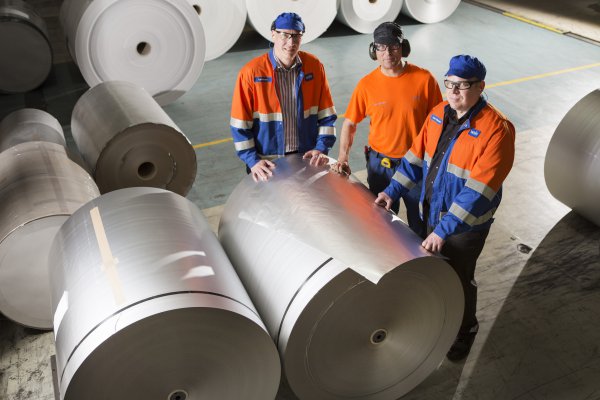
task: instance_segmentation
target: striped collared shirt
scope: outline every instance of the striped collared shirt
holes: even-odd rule
[[[289,69],[284,67],[282,63],[276,58],[277,64],[276,71],[276,78],[277,92],[281,106],[282,112],[284,131],[285,153],[298,151],[299,142],[298,137],[298,125],[297,120],[298,116],[297,112],[296,83],[302,63],[297,55],[295,62]]]

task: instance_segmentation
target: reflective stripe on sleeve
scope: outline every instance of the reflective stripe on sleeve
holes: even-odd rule
[[[404,158],[411,164],[421,167],[423,166],[423,160],[419,158],[410,150],[404,155]]]
[[[253,126],[253,121],[242,120],[231,118],[230,121],[230,126],[234,127],[238,129],[251,129]]]
[[[496,208],[494,208],[483,215],[479,217],[476,217],[455,203],[454,202],[448,211],[457,217],[464,222],[471,226],[479,225],[483,224],[487,222],[492,218]]]
[[[262,122],[264,122],[283,121],[283,117],[282,113],[273,113],[265,114],[257,112],[254,112],[253,117],[254,119],[258,119]]]
[[[318,134],[321,135],[336,135],[335,127],[329,126],[320,126],[318,130]]]
[[[485,197],[490,201],[492,201],[494,197],[495,197],[497,192],[495,191],[490,187],[480,182],[473,179],[468,179],[465,186],[479,193]]]
[[[336,112],[335,107],[332,106],[332,107],[326,109],[320,110],[318,113],[318,117],[316,117],[320,120],[322,119],[333,115],[337,113]],[[311,110],[312,112],[312,107]]]
[[[250,139],[245,141],[237,142],[234,143],[235,149],[237,151],[241,151],[256,147],[255,146],[255,142],[253,137]]]
[[[409,189],[410,190],[417,184],[404,175],[397,171],[393,176],[392,180],[395,180],[403,186]]]

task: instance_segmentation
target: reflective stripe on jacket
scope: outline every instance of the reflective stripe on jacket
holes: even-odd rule
[[[435,227],[434,232],[444,239],[451,235],[473,230],[488,229],[493,221],[493,215],[500,203],[502,194],[501,186],[513,165],[514,157],[515,130],[513,124],[490,104],[482,100],[459,129],[457,135],[453,138],[443,159],[433,185],[433,191],[427,221],[429,226]],[[409,151],[401,161],[390,185],[384,191],[393,199],[398,198],[427,176],[428,170],[442,132],[445,113],[450,109],[446,100],[434,108],[431,112]],[[425,185],[423,185],[420,200],[421,216],[423,219],[423,202],[425,194]]]
[[[236,151],[241,160],[251,168],[262,158],[272,159],[284,155],[285,149],[282,112],[276,88],[275,75],[276,62],[272,49],[269,52],[252,60],[241,69],[234,90],[231,113],[230,127]],[[323,65],[316,57],[309,53],[300,51],[301,68],[296,85],[298,120],[299,152],[303,153],[309,150],[316,149],[326,154],[335,142],[335,122],[337,117]]]

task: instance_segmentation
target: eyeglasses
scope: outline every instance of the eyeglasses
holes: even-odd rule
[[[387,50],[389,50],[391,52],[395,52],[400,50],[401,49],[401,45],[399,44],[390,44],[392,45],[378,44],[377,43],[373,45],[377,51],[384,52]]]
[[[460,90],[466,90],[472,87],[473,84],[476,83],[481,82],[481,80],[469,81],[461,81],[457,82],[448,80],[444,80],[444,86],[448,89],[452,89],[457,88]]]
[[[290,33],[277,30],[275,30],[284,40],[288,40],[291,39],[294,41],[300,41],[303,35],[303,33]]]

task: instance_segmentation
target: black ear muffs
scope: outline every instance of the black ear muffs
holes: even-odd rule
[[[406,39],[404,39],[402,43],[402,57],[405,58],[409,56],[410,55],[411,49],[410,42]]]
[[[401,46],[402,56],[404,58],[408,57],[410,55],[411,49],[410,42],[406,39],[405,38],[402,42]],[[373,41],[369,46],[369,55],[372,60],[377,60],[375,45]]]
[[[372,60],[377,60],[376,51],[374,42],[371,42],[369,46],[369,55]]]

